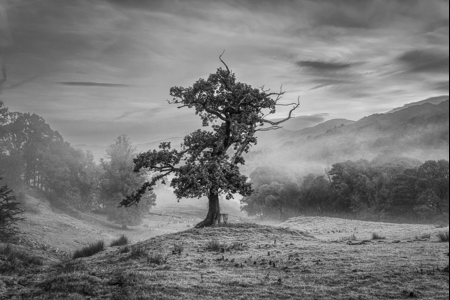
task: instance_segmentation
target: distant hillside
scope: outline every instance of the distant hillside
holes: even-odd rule
[[[323,134],[331,130],[341,127],[349,125],[355,123],[355,121],[353,121],[345,119],[334,119],[325,122],[313,127],[307,128],[294,132],[288,136],[292,137],[296,137],[305,136],[318,135]]]
[[[264,140],[260,142],[268,146],[262,151],[257,151],[249,155],[247,160],[249,170],[268,163],[282,165],[300,172],[315,168],[323,171],[323,167],[345,160],[372,159],[378,156],[392,157],[403,156],[414,158],[422,161],[432,159],[449,159],[449,101],[447,100],[436,105],[426,102],[420,105],[412,105],[388,114],[377,114],[366,117],[356,122],[345,120],[332,120],[311,128],[288,134],[283,133],[279,136],[270,140]],[[261,136],[261,140],[265,137]]]
[[[449,96],[447,95],[448,96],[443,96],[435,97],[420,101],[407,104],[400,108],[396,108],[392,110],[389,112],[387,113],[393,113],[404,109],[409,107],[414,106],[420,105],[428,103],[428,104],[432,104],[437,105],[445,101],[449,100]]]

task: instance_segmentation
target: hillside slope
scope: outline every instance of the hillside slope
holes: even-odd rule
[[[238,224],[227,227],[197,229],[156,237],[131,246],[110,248],[92,257],[63,263],[47,268],[30,268],[21,272],[0,275],[0,298],[7,299],[170,299],[203,299],[208,300],[233,299],[398,299],[417,297],[424,299],[447,299],[449,295],[448,274],[443,270],[447,265],[448,243],[436,243],[434,237],[430,240],[403,240],[357,241],[345,239],[334,241],[321,241],[304,232],[292,229],[251,224]]]
[[[279,139],[267,140],[263,144],[268,145],[262,153],[251,153],[248,157],[248,164],[254,169],[261,162],[271,162],[303,169],[310,169],[319,165],[321,169],[335,163],[346,160],[368,159],[369,160],[381,155],[393,157],[403,156],[423,160],[449,159],[449,101],[444,101],[436,105],[428,103],[412,106],[387,114],[377,114],[369,116],[355,122],[350,122],[341,126],[335,126],[327,131],[316,134],[307,135],[296,133],[288,135],[283,134]],[[314,129],[307,129],[314,133]]]

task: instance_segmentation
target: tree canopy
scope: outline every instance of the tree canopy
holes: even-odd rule
[[[136,173],[143,169],[147,169],[154,173],[152,180],[148,181],[137,191],[129,196],[121,202],[121,206],[128,207],[139,202],[142,196],[148,189],[152,189],[159,180],[164,184],[169,175],[171,179],[170,184],[178,198],[199,198],[205,195],[209,200],[209,210],[206,219],[196,227],[212,226],[218,219],[220,214],[219,196],[223,195],[228,199],[233,198],[234,193],[249,196],[252,192],[252,188],[246,177],[240,173],[239,166],[245,164],[244,156],[257,141],[256,132],[261,131],[274,130],[280,128],[280,124],[290,119],[294,111],[299,107],[299,103],[285,104],[279,103],[285,92],[271,92],[263,88],[254,88],[247,84],[238,82],[235,75],[219,57],[225,68],[219,68],[216,73],[210,75],[207,80],[200,79],[190,87],[171,87],[170,94],[174,99],[168,103],[176,105],[180,108],[187,108],[194,109],[196,114],[200,117],[206,130],[198,130],[185,137],[180,149],[173,149],[170,143],[162,143],[159,150],[155,150],[142,153],[134,160]],[[280,121],[271,121],[268,116],[275,114],[278,106],[292,106],[287,118]]]

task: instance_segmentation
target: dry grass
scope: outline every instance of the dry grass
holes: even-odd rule
[[[444,242],[448,243],[449,241],[449,231],[441,231],[443,232],[439,232],[437,235],[440,242]]]
[[[373,233],[372,236],[372,240],[385,240],[386,238],[386,237],[381,235],[377,233]]]
[[[43,266],[43,259],[41,258],[19,250],[15,247],[10,244],[5,245],[7,246],[0,247],[0,273],[8,273],[13,272],[20,271],[24,269],[36,266]]]
[[[130,241],[129,240],[124,234],[117,239],[112,241],[110,244],[111,247],[122,246],[128,245]]]
[[[105,247],[104,242],[102,241],[98,241],[98,242],[91,244],[79,250],[75,251],[72,258],[75,259],[79,258],[88,257],[92,256],[100,252],[104,251]]]
[[[179,233],[156,237],[129,247],[132,251],[122,255],[119,249],[90,258],[69,262],[65,265],[54,266],[41,271],[39,275],[30,277],[17,274],[16,281],[22,283],[14,285],[3,296],[7,299],[162,299],[166,300],[185,299],[203,299],[207,300],[230,299],[328,299],[332,300],[365,299],[406,299],[413,296],[422,299],[448,299],[449,293],[448,274],[441,270],[448,265],[448,244],[418,241],[384,242],[370,241],[365,244],[351,244],[318,240],[302,232],[285,228],[244,224],[237,226],[200,229],[192,229]],[[208,251],[205,246],[215,239],[228,248],[226,252]],[[166,254],[163,250],[171,251],[174,246],[183,243],[182,254]]]

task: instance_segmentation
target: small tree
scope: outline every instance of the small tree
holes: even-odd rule
[[[245,165],[243,154],[248,152],[257,142],[256,132],[279,129],[279,125],[290,119],[294,110],[299,107],[299,103],[283,105],[279,103],[284,93],[283,91],[272,93],[263,87],[256,89],[244,83],[237,82],[235,77],[223,60],[221,55],[220,59],[226,69],[219,68],[215,74],[211,74],[207,80],[200,79],[191,87],[172,87],[169,94],[174,98],[169,103],[174,104],[181,108],[187,107],[195,110],[208,130],[198,130],[185,137],[180,150],[172,149],[171,143],[161,143],[159,151],[155,150],[142,153],[134,160],[136,173],[145,168],[154,173],[152,180],[146,183],[139,189],[121,202],[121,206],[128,207],[139,202],[147,190],[152,190],[158,181],[166,182],[166,178],[170,175],[171,179],[170,185],[178,199],[208,197],[209,203],[209,209],[205,220],[195,226],[199,228],[213,225],[219,220],[220,214],[219,196],[223,195],[230,200],[237,192],[243,196],[249,196],[252,192],[251,184],[247,182],[247,177],[240,174],[239,165]],[[278,106],[293,106],[287,118],[280,121],[271,121],[266,118],[275,113]]]
[[[2,186],[0,189],[0,241],[5,241],[18,234],[17,222],[23,220],[20,216],[24,211],[19,207],[19,203],[16,202],[16,198],[13,194],[13,191],[6,186]]]
[[[142,217],[149,212],[150,207],[155,204],[156,197],[154,193],[150,192],[142,195],[143,199],[139,204],[123,209],[117,208],[117,203],[127,195],[141,186],[145,180],[143,174],[137,174],[133,172],[133,163],[134,149],[131,142],[127,136],[123,135],[117,138],[114,144],[110,145],[107,151],[107,157],[109,161],[102,161],[102,166],[104,170],[101,180],[101,197],[104,201],[105,209],[108,215],[108,220],[121,225],[124,229],[128,226],[132,226],[139,225],[142,221]]]

